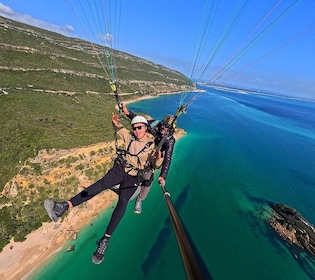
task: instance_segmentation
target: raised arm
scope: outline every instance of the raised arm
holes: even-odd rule
[[[129,111],[127,107],[123,104],[122,105],[122,109],[123,111],[130,120],[134,118],[136,115],[137,114],[132,113],[134,112]]]

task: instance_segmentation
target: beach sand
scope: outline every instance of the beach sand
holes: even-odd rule
[[[8,280],[13,279],[27,279],[27,276],[47,262],[52,255],[63,247],[66,241],[72,238],[74,232],[78,232],[83,227],[89,224],[93,218],[103,211],[105,210],[117,200],[117,194],[109,190],[100,194],[84,204],[84,207],[79,207],[71,209],[68,215],[60,221],[56,223],[52,222],[45,223],[38,229],[29,234],[24,242],[14,242],[13,240],[5,246],[3,250],[0,254],[0,279],[4,279]],[[143,99],[154,98],[159,96],[146,96],[132,100],[123,101],[124,104],[128,104]],[[177,140],[187,133],[181,129],[177,129],[174,136]],[[107,145],[113,145],[113,143],[107,143]],[[111,160],[109,156],[106,160]]]
[[[62,248],[66,241],[74,236],[74,233],[79,231],[79,229],[89,224],[93,218],[106,209],[117,199],[117,194],[109,190],[100,194],[92,200],[85,203],[83,208],[81,207],[71,209],[69,214],[60,222],[55,223],[51,222],[44,223],[41,227],[28,235],[25,241],[21,242],[16,242],[12,241],[7,245],[4,248],[0,255],[0,279],[26,279],[27,275],[44,264],[54,253]]]

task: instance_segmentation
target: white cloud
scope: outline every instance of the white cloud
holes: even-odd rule
[[[11,15],[14,14],[13,10],[8,6],[6,6],[0,2],[0,12],[1,16],[3,14]]]
[[[102,44],[108,46],[108,47],[112,47],[113,42],[113,38],[112,34],[106,33],[107,34],[101,33],[99,33],[97,37],[98,37]]]
[[[25,14],[18,13],[13,10],[8,6],[7,6],[0,2],[0,16],[13,20],[37,27],[47,30],[62,34],[66,36],[72,36],[74,32],[74,28],[70,25],[59,25],[50,23],[42,20],[36,19],[29,15]]]

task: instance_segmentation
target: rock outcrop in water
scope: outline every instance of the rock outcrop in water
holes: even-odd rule
[[[304,218],[294,209],[286,205],[282,204],[272,204],[271,206],[274,211],[273,215],[269,221],[269,225],[286,241],[299,247],[309,252],[313,256],[315,257],[315,231],[314,226],[310,223]]]

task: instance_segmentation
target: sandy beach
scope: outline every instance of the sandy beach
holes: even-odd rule
[[[60,222],[55,223],[53,222],[44,223],[41,227],[28,235],[25,241],[21,242],[17,242],[11,241],[3,250],[0,255],[0,279],[27,279],[27,275],[41,266],[46,262],[53,253],[61,249],[67,240],[71,238],[83,227],[89,224],[93,218],[106,209],[116,200],[117,196],[113,191],[105,191],[92,200],[85,203],[84,208],[79,207],[71,209],[69,214]]]
[[[27,276],[47,262],[52,255],[59,250],[68,248],[63,248],[66,241],[74,237],[74,233],[78,233],[81,228],[89,224],[93,218],[106,209],[117,200],[117,194],[109,190],[100,194],[84,204],[84,207],[79,207],[71,209],[66,217],[56,223],[52,222],[46,222],[38,229],[29,234],[24,242],[14,242],[13,240],[5,246],[3,250],[0,254],[0,279],[27,279]],[[123,101],[125,105],[142,99],[154,98],[159,96],[146,96],[133,100]],[[174,138],[178,139],[186,133],[182,130],[178,129]],[[111,161],[110,156],[102,160]],[[113,143],[107,143],[107,145],[113,145]]]

